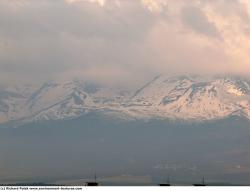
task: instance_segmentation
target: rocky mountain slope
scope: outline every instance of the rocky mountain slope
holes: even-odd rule
[[[6,87],[0,89],[0,123],[6,123],[12,121],[23,123],[35,121],[48,120],[56,120],[74,118],[84,115],[91,112],[98,112],[106,116],[118,118],[126,120],[160,118],[164,119],[179,120],[197,121],[221,119],[233,115],[243,116],[250,119],[250,80],[239,77],[212,77],[208,78],[197,76],[178,76],[172,77],[159,75],[136,90],[132,91],[103,87],[92,83],[75,80],[65,82],[59,81],[50,81],[45,83],[40,87],[32,86]]]

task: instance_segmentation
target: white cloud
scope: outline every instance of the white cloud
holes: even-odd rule
[[[87,1],[88,2],[97,3],[101,6],[104,6],[106,1],[107,0],[65,0],[66,2],[70,4],[80,2],[86,2]]]
[[[141,0],[142,5],[143,5],[151,12],[158,12],[158,13],[162,11],[163,11],[163,10],[167,5],[167,1],[165,0]]]

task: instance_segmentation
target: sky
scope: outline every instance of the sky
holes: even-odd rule
[[[172,75],[181,74],[224,74],[228,73],[250,75],[249,55],[250,51],[250,1],[244,0],[112,0],[0,0],[0,82],[5,83],[38,83],[51,79],[80,78],[110,83],[114,82],[131,84],[142,81],[160,73]]]

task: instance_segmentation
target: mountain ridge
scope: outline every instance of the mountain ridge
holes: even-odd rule
[[[63,82],[53,81],[45,82],[41,87],[25,86],[21,86],[13,88],[9,87],[0,89],[0,123],[4,124],[13,121],[21,124],[35,121],[52,120],[70,119],[79,117],[91,112],[99,112],[108,117],[115,117],[127,120],[141,119],[145,120],[157,118],[174,120],[195,121],[201,121],[221,119],[232,115],[243,116],[250,120],[250,81],[246,78],[227,76],[206,78],[199,76],[190,76],[186,75],[180,76],[171,76],[159,75],[154,78],[137,89],[132,91],[125,89],[121,89],[102,86],[84,81],[78,80],[72,80]]]

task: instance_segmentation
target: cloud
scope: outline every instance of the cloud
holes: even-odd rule
[[[167,5],[167,1],[165,0],[141,0],[141,3],[151,12],[162,12]]]
[[[144,0],[130,1],[108,0],[68,0],[60,1],[2,0],[0,6],[0,79],[3,83],[12,81],[13,83],[30,82],[40,82],[50,78],[82,76],[103,81],[117,81],[130,84],[144,80],[159,73],[177,74],[182,73],[214,74],[219,73],[250,73],[249,53],[250,49],[250,21],[249,23],[250,3],[246,0],[232,0],[204,1],[194,0],[190,1],[174,0]]]
[[[104,6],[106,1],[104,0],[65,0],[67,3],[72,4],[73,3],[84,2],[88,1],[89,2],[97,3],[101,6]]]
[[[182,18],[183,22],[193,29],[195,31],[198,33],[199,33],[213,37],[218,37],[219,39],[219,32],[216,27],[213,23],[209,21],[205,14],[198,8],[194,6],[187,6],[182,9]]]

